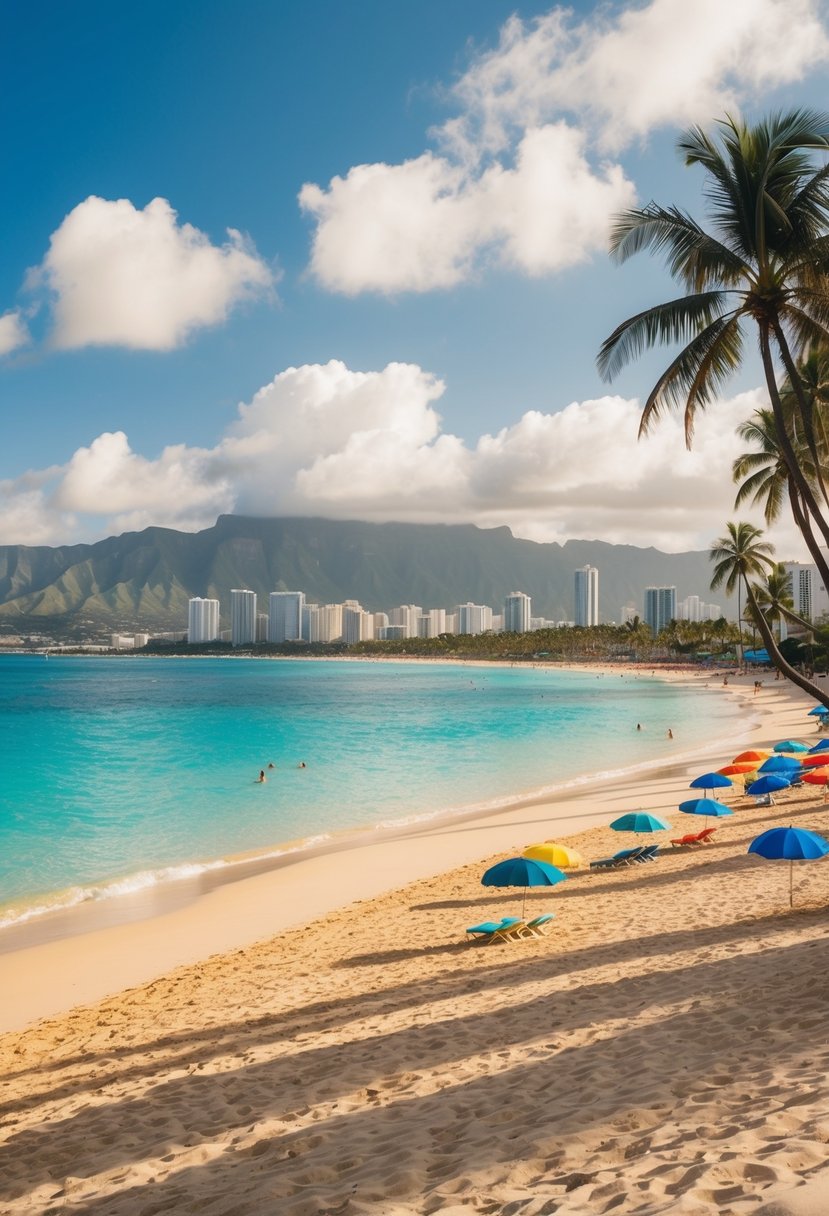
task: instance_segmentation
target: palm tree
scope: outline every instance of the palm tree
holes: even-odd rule
[[[755,597],[759,609],[771,628],[785,620],[806,630],[810,635],[813,631],[812,623],[794,612],[794,604],[790,588],[790,576],[782,563],[775,563],[766,574],[764,582],[754,587]]]
[[[696,411],[709,405],[742,361],[746,324],[756,328],[780,454],[803,507],[821,540],[808,529],[805,537],[815,562],[829,586],[829,567],[819,544],[829,546],[829,521],[821,511],[828,499],[821,472],[813,407],[798,378],[795,359],[815,344],[829,345],[829,165],[817,166],[812,149],[829,147],[829,115],[801,109],[775,115],[753,126],[731,117],[720,122],[718,141],[696,126],[682,135],[677,144],[688,165],[701,165],[707,172],[706,191],[714,224],[711,234],[680,208],[652,204],[623,213],[616,221],[611,235],[611,253],[621,262],[645,248],[664,254],[673,277],[684,287],[686,295],[643,311],[625,321],[603,342],[598,359],[599,371],[609,380],[636,355],[658,343],[679,343],[681,347],[648,396],[641,418],[640,435],[669,407],[684,408],[686,439],[690,447]],[[812,457],[816,487],[800,466],[786,418],[775,374],[775,354],[781,360],[794,394],[799,430]]]
[[[771,659],[784,676],[822,703],[829,704],[829,694],[814,684],[789,664],[781,653],[769,624],[759,606],[754,585],[751,580],[763,577],[775,566],[771,546],[762,540],[762,532],[751,524],[728,522],[726,535],[713,542],[710,553],[711,560],[715,563],[710,588],[715,589],[724,584],[727,594],[738,593],[738,621],[740,617],[739,601],[740,589],[744,588],[751,617],[756,624]]]

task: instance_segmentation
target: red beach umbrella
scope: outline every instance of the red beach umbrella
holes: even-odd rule
[[[767,750],[747,750],[734,757],[733,763],[739,763],[745,761],[754,761],[761,762],[768,758],[772,753]]]
[[[750,772],[755,771],[758,762],[745,761],[743,762],[729,764],[716,771],[720,774],[727,776],[738,775]]]
[[[826,785],[829,781],[829,771],[825,770],[812,769],[812,770],[803,774],[801,780],[810,784],[821,785]]]
[[[805,768],[812,768],[826,766],[829,762],[829,757],[824,753],[815,753],[801,758],[801,765]]]

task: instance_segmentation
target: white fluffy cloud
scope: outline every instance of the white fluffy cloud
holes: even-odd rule
[[[27,344],[31,340],[28,328],[19,310],[11,310],[0,316],[0,357],[7,355]]]
[[[28,276],[29,288],[45,285],[51,296],[54,325],[51,343],[62,350],[92,345],[114,345],[147,350],[168,350],[183,344],[195,329],[221,323],[241,300],[273,290],[274,274],[240,233],[229,228],[227,241],[221,246],[213,245],[205,234],[188,223],[179,223],[176,213],[165,199],[155,198],[141,211],[129,199],[109,200],[91,196],[74,208],[52,235],[46,257]]]
[[[594,11],[586,21],[575,20],[571,10],[559,7],[528,23],[513,15],[505,24],[496,49],[477,55],[451,91],[460,113],[433,133],[444,154],[427,152],[402,164],[362,164],[331,180],[327,188],[307,183],[298,195],[301,206],[314,219],[311,271],[325,288],[342,293],[423,291],[450,287],[469,277],[487,260],[511,265],[529,274],[551,273],[582,260],[605,245],[611,216],[634,202],[635,191],[620,164],[605,159],[659,126],[705,121],[768,88],[796,80],[829,56],[829,41],[812,0],[653,0],[642,7]]]
[[[529,409],[517,423],[470,445],[443,430],[435,407],[445,389],[441,381],[415,365],[394,363],[377,372],[354,372],[338,361],[284,370],[240,408],[222,440],[212,449],[177,445],[150,459],[132,451],[124,433],[105,434],[74,453],[64,466],[32,473],[14,482],[0,483],[0,542],[60,543],[159,523],[188,530],[211,525],[220,512],[426,522],[471,522],[483,526],[509,525],[515,534],[538,540],[589,538],[676,550],[705,547],[734,514],[730,467],[741,447],[734,428],[764,402],[760,390],[720,402],[698,421],[694,451],[686,452],[680,418],[666,418],[647,440],[637,441],[640,403],[615,396],[570,404],[556,412]],[[792,530],[778,533],[781,556],[797,556],[800,550]]]

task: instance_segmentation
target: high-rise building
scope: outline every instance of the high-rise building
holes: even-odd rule
[[[350,644],[373,639],[374,635],[374,618],[373,614],[366,612],[357,601],[349,600],[342,605],[342,639],[344,643]]]
[[[809,564],[789,562],[783,564],[790,581],[790,589],[795,613],[811,622],[818,622],[829,614],[829,595],[816,565]]]
[[[513,592],[506,597],[504,605],[503,624],[503,632],[526,632],[530,631],[531,611],[531,597],[523,592]]]
[[[305,598],[304,592],[285,591],[269,593],[269,613],[268,640],[273,643],[302,640],[303,609]]]
[[[234,647],[254,643],[257,639],[257,598],[256,593],[249,590],[239,589],[231,589],[231,643]]]
[[[674,585],[670,587],[649,587],[645,589],[644,598],[644,619],[655,637],[672,620],[676,619],[676,589]]]
[[[457,606],[456,612],[457,620],[457,634],[462,635],[471,635],[475,636],[492,630],[492,610],[489,606],[473,604],[471,601]]]
[[[402,636],[414,638],[418,636],[419,626],[418,622],[422,613],[422,607],[415,605],[404,605],[389,611],[389,624],[395,626],[403,626],[407,632]]]
[[[594,626],[599,624],[598,597],[598,569],[589,565],[575,571],[575,622],[577,626]]]
[[[220,605],[217,599],[194,597],[188,601],[188,640],[190,644],[210,642],[217,640],[219,633],[219,627]]]
[[[328,605],[310,605],[306,613],[307,625],[307,640],[312,643],[320,642],[325,643],[338,641],[342,640],[343,626],[343,606],[338,603]]]
[[[446,613],[445,609],[431,609],[423,613],[419,620],[419,636],[423,638],[436,638],[446,632]]]

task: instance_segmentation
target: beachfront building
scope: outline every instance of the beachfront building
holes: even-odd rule
[[[374,639],[374,618],[373,614],[366,612],[357,601],[349,600],[342,605],[342,641],[347,644],[351,644]]]
[[[188,622],[187,639],[190,644],[205,643],[216,641],[219,635],[220,604],[218,599],[195,597],[188,600]]]
[[[523,592],[513,592],[506,597],[504,605],[503,632],[529,632],[531,619],[531,597]]]
[[[577,626],[595,626],[599,624],[598,598],[598,569],[586,564],[583,568],[575,571],[575,622]]]
[[[259,643],[268,641],[268,613],[257,612],[256,627],[256,641]]]
[[[491,608],[485,605],[478,605],[470,602],[456,606],[456,630],[459,635],[469,635],[476,636],[491,631],[493,614]]]
[[[829,595],[817,567],[810,564],[791,562],[785,562],[784,567],[790,581],[790,591],[793,602],[793,609],[796,614],[811,622],[817,622],[829,615]]]
[[[256,641],[257,629],[257,598],[256,593],[249,590],[239,589],[231,589],[231,620],[230,639],[233,646],[247,645]]]
[[[304,592],[282,591],[269,593],[269,609],[268,640],[273,643],[281,643],[302,640],[302,625],[305,596]]]
[[[643,614],[645,622],[650,628],[654,636],[658,635],[672,620],[676,619],[676,589],[674,585],[669,587],[646,587],[644,595],[644,609]]]
[[[343,626],[343,604],[330,604],[328,605],[309,605],[307,615],[307,635],[306,640],[312,643],[330,643],[342,640]]]
[[[422,638],[436,638],[447,632],[446,619],[446,610],[441,608],[429,609],[421,615],[418,624],[418,636]]]
[[[418,623],[423,609],[419,606],[410,604],[391,609],[389,613],[389,624],[393,626],[401,626],[407,631],[402,635],[407,638],[417,638],[419,628]]]
[[[719,620],[722,616],[722,605],[702,601],[698,595],[690,595],[677,603],[677,615],[675,619],[692,622],[701,622],[713,620]]]

